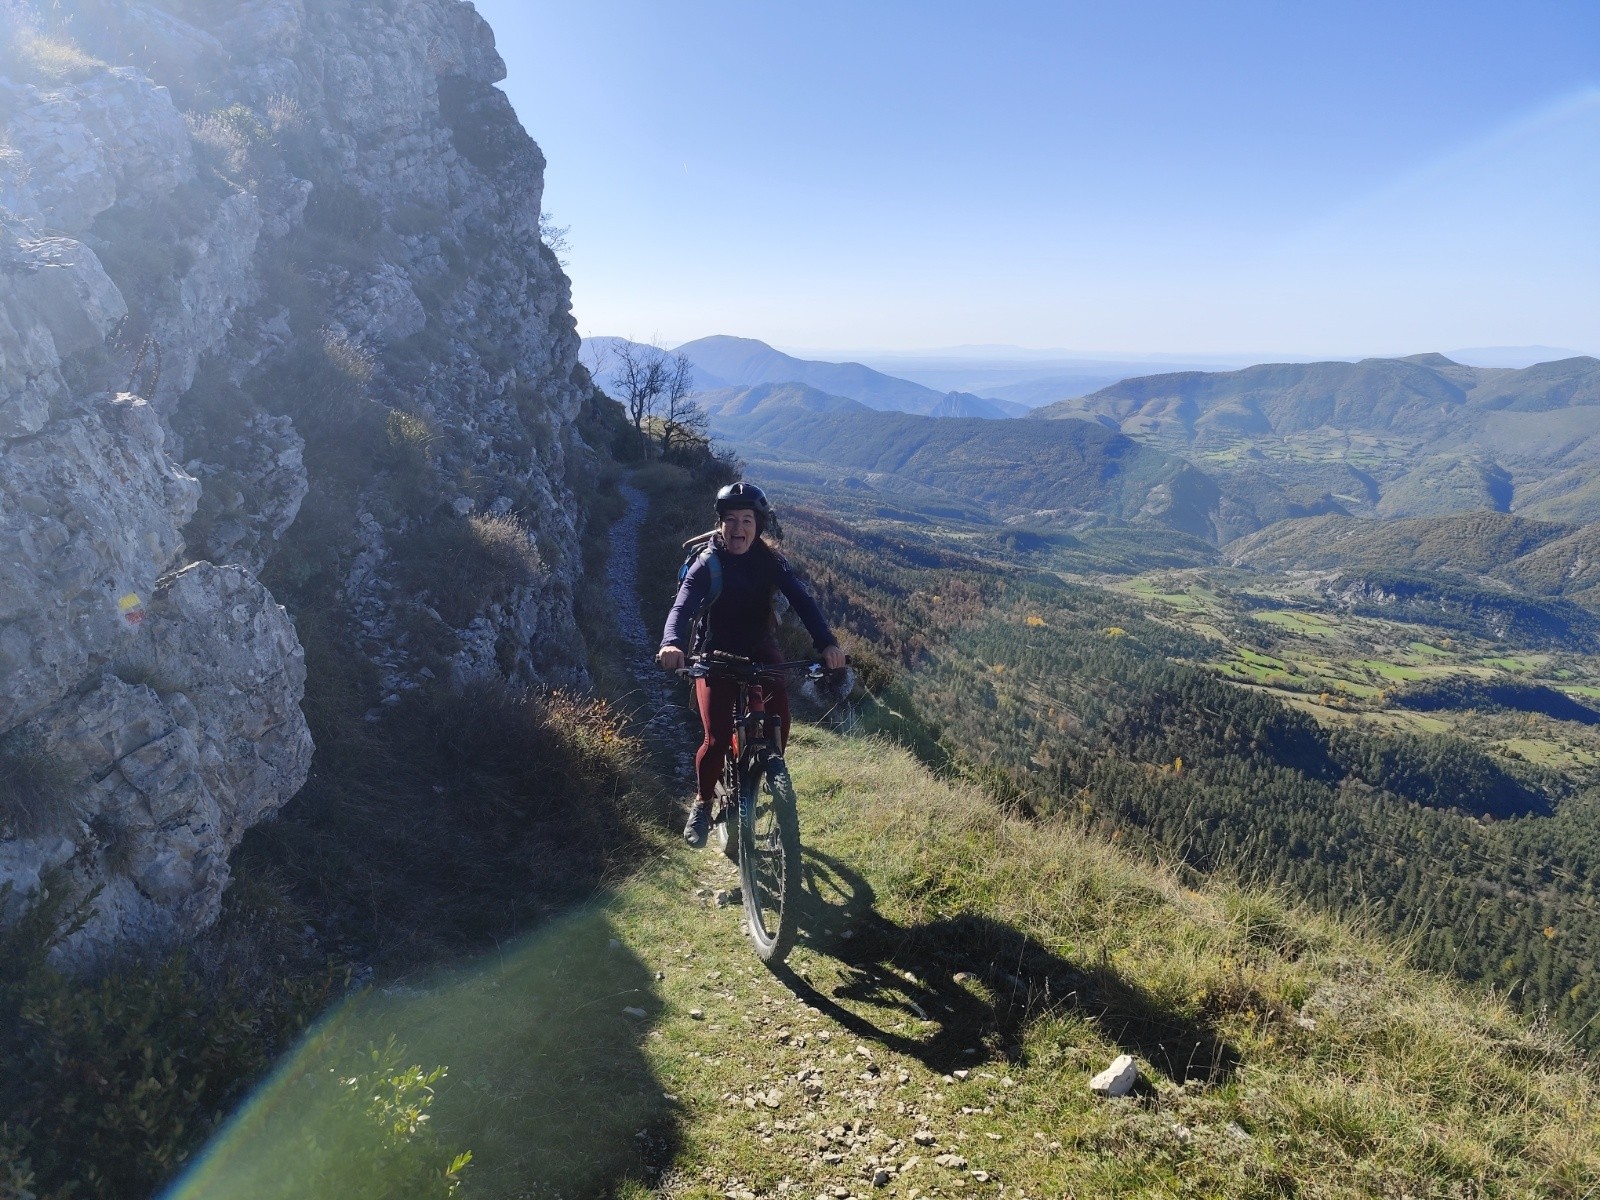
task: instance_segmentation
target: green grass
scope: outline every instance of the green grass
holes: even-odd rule
[[[1476,660],[1481,665],[1495,667],[1515,673],[1530,673],[1537,672],[1549,662],[1548,656],[1540,655],[1506,655],[1494,657],[1486,657]]]
[[[1405,682],[1424,678],[1436,673],[1424,668],[1413,667],[1378,659],[1359,659],[1350,661],[1349,666],[1356,669],[1368,671],[1385,679],[1397,682]]]
[[[1428,643],[1414,640],[1408,643],[1407,648],[1413,653],[1427,657],[1448,658],[1452,657],[1451,651],[1437,647]]]
[[[1142,576],[1128,581],[1117,590],[1125,590],[1144,600],[1159,602],[1186,612],[1201,612],[1207,607],[1204,597],[1185,590],[1174,590]]]
[[[1314,637],[1329,637],[1333,635],[1336,627],[1332,622],[1318,614],[1288,610],[1272,610],[1252,614],[1253,619],[1262,623],[1283,628],[1292,632]]]
[[[732,867],[714,851],[688,852],[664,834],[649,865],[587,910],[446,977],[364,998],[334,1018],[345,1041],[395,1031],[418,1063],[448,1066],[433,1109],[440,1144],[474,1151],[462,1195],[824,1195],[1237,1196],[1587,1196],[1600,1182],[1600,1098],[1593,1077],[1553,1039],[1519,1026],[1502,1007],[1407,969],[1396,954],[1263,895],[1216,883],[1196,893],[1082,831],[1008,820],[978,791],[936,780],[896,747],[799,728],[792,753],[808,855],[802,941],[785,972],[763,970],[742,938],[738,906],[719,907],[716,892],[734,886]],[[270,1123],[317,1060],[310,1044],[253,1103],[207,1163],[202,1195],[244,1194],[245,1162],[275,1162]],[[1123,1051],[1136,1057],[1145,1081],[1133,1097],[1109,1102],[1090,1095],[1088,1077]]]
[[[1558,768],[1583,767],[1593,767],[1600,758],[1593,751],[1544,738],[1527,737],[1505,739],[1500,745],[1518,757],[1542,766]]]

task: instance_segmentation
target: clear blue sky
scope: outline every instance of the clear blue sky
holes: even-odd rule
[[[787,348],[917,349],[971,343],[1003,343],[1091,352],[1403,353],[1468,346],[1550,344],[1600,353],[1600,4],[1592,0],[1362,0],[1001,2],[983,6],[939,0],[590,0],[561,4],[478,0],[510,69],[504,90],[548,159],[545,206],[570,231],[570,271],[580,332],[676,342],[717,332],[756,337]]]

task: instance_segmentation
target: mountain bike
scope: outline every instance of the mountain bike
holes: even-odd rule
[[[805,669],[809,678],[821,680],[827,672],[820,662],[802,661],[767,664],[720,652],[692,658],[682,674],[691,679],[730,678],[738,683],[733,722],[733,742],[713,806],[711,830],[723,852],[738,863],[748,933],[757,954],[766,963],[782,962],[798,934],[797,911],[801,887],[801,848],[795,792],[782,754],[780,718],[750,707],[750,689],[784,671]]]

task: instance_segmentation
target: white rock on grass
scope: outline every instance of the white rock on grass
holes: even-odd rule
[[[1095,1076],[1090,1083],[1090,1088],[1094,1093],[1111,1098],[1121,1097],[1129,1093],[1138,1081],[1139,1075],[1138,1069],[1132,1057],[1125,1054],[1117,1057],[1108,1068]]]

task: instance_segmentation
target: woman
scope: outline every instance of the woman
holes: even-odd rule
[[[771,520],[771,508],[761,488],[743,481],[723,487],[716,497],[717,528],[710,545],[684,575],[666,623],[657,661],[666,670],[682,669],[688,652],[724,651],[761,662],[783,662],[777,639],[773,600],[780,591],[804,624],[826,668],[841,670],[847,661],[817,606],[784,557],[761,538]],[[737,683],[726,679],[698,679],[694,688],[705,735],[696,756],[697,793],[684,828],[684,839],[695,849],[705,844],[710,822],[710,806],[730,748]],[[789,699],[781,675],[776,675],[752,693],[751,704],[779,717],[785,745],[790,727]],[[697,635],[693,629],[697,618],[703,615]]]

